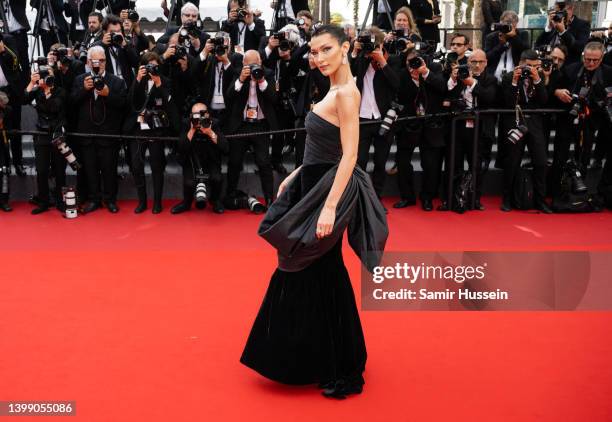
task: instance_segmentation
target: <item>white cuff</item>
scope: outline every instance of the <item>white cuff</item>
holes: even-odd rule
[[[452,77],[449,77],[447,84],[447,87],[449,91],[453,89],[457,86],[457,82],[452,79]]]
[[[253,31],[255,28],[255,24],[254,22],[252,23],[248,26],[248,30],[251,31]]]
[[[243,84],[238,78],[235,83],[235,90],[238,92],[242,89],[243,85]]]
[[[207,55],[205,54],[205,50],[203,49],[200,53],[199,55],[200,59],[202,62],[206,60]]]
[[[262,92],[266,90],[268,85],[268,83],[266,79],[264,79],[258,83],[259,88]]]
[[[269,58],[271,56],[272,52],[272,50],[268,47],[270,46],[266,46],[265,48],[266,58]]]

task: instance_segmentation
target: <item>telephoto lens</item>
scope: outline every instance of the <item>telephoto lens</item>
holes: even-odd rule
[[[196,178],[195,197],[195,201],[197,209],[202,209],[206,207],[206,205],[208,198],[208,194],[206,184],[205,175],[198,175]]]
[[[261,202],[257,200],[257,198],[253,196],[249,196],[247,200],[247,204],[250,211],[256,214],[261,214],[265,212],[266,208]]]
[[[65,210],[65,217],[69,219],[76,218],[78,216],[77,205],[77,201],[75,188],[72,186],[65,186],[67,187],[62,187],[62,191]]]
[[[251,64],[249,66],[251,74],[254,79],[259,80],[263,79],[264,75],[264,70],[260,65],[256,64]]]
[[[387,112],[380,127],[378,132],[379,136],[384,136],[388,133],[391,128],[393,124],[397,119],[398,115],[397,116],[397,112],[394,108],[390,108]]]
[[[492,31],[498,31],[504,34],[506,34],[512,31],[512,25],[505,23],[493,23],[491,27]]]
[[[358,36],[358,40],[357,40],[361,45],[362,52],[369,53],[375,50],[375,36],[367,32],[362,33],[364,34]]]
[[[70,147],[66,144],[63,129],[60,133],[56,133],[52,140],[52,144],[58,149],[60,153],[65,159],[74,171],[80,170],[81,166],[73,152]]]

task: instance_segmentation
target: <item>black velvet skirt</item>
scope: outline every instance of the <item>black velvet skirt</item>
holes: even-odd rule
[[[268,378],[282,383],[299,385],[316,383],[325,384],[341,380],[353,384],[364,384],[362,376],[367,356],[363,333],[350,279],[342,257],[342,236],[332,249],[303,270],[295,272],[287,272],[277,268],[273,274],[241,357],[240,362]],[[332,165],[326,164],[303,166],[301,174],[301,184],[302,194],[306,193]]]

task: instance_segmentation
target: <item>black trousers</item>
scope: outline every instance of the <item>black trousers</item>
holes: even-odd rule
[[[10,112],[6,114],[4,118],[5,128],[13,130],[20,130],[21,128],[22,103],[24,99],[18,94],[14,94],[12,90],[7,89],[3,87],[0,91],[6,93],[9,98],[9,104],[12,105]],[[10,148],[12,156],[12,163],[15,165],[22,165],[22,134],[9,134],[10,144]]]
[[[457,121],[454,163],[453,186],[460,183],[465,167],[465,161],[466,159],[470,173],[473,169],[474,157],[474,128],[468,128],[465,121]],[[478,147],[476,161],[477,176],[475,189],[476,198],[480,198],[482,194],[482,182],[483,177],[482,164],[483,160],[482,155],[482,151],[486,149],[485,143],[486,139],[481,135],[477,139]],[[450,145],[447,154],[448,159],[450,160]]]
[[[445,147],[431,146],[421,142],[419,147],[421,156],[421,165],[423,169],[423,175],[422,188],[420,194],[420,200],[432,200],[438,196],[442,173],[442,168],[445,151]]]
[[[388,132],[387,136],[382,137],[377,134],[381,124],[362,124],[360,127],[358,153],[358,164],[365,172],[369,159],[369,154],[370,146],[374,143],[374,170],[372,174],[372,182],[377,195],[381,197],[383,192],[386,175],[386,164],[391,146],[392,138]],[[360,122],[367,122],[371,119],[360,118]]]
[[[191,147],[189,153],[184,157],[182,157],[183,187],[184,202],[191,203],[193,199],[196,184],[195,181],[197,172],[201,169],[204,174],[208,174],[209,195],[211,202],[221,200],[223,179],[222,174],[222,154],[218,147],[209,141],[196,141]]]
[[[165,145],[163,141],[135,140],[130,140],[129,143],[131,163],[131,170],[138,196],[140,200],[146,200],[145,156],[148,149],[149,153],[149,158],[152,174],[154,197],[154,201],[160,202],[163,195],[164,172],[166,164],[165,153]],[[160,132],[147,131],[150,136],[161,136]],[[139,132],[139,135],[147,136],[145,132]]]
[[[118,153],[118,145],[106,145],[90,138],[86,143],[81,146],[80,150],[82,154],[83,169],[80,171],[85,171],[88,185],[89,200],[96,202],[103,200],[106,202],[112,202],[116,201],[118,185],[118,175],[117,171]]]
[[[401,199],[406,200],[415,200],[416,196],[414,186],[414,170],[411,162],[414,152],[420,141],[421,137],[421,130],[410,130],[402,129],[396,133],[395,137],[397,144],[396,160],[398,173],[397,176],[398,187]]]
[[[43,50],[44,52],[44,56],[46,56],[50,50],[52,45],[59,42],[65,45],[68,45],[68,37],[66,33],[58,30],[57,34],[53,31],[49,31],[41,29],[40,32]]]
[[[62,187],[66,185],[66,161],[57,148],[51,144],[51,137],[47,135],[38,135],[34,143],[35,159],[35,164],[37,176],[37,195],[40,202],[48,205],[50,201],[49,176],[51,170],[54,174],[56,190],[55,195],[56,204],[62,202]]]
[[[10,172],[10,160],[9,145],[5,141],[3,130],[0,130],[0,203],[7,203],[9,198],[10,190],[9,182]],[[2,182],[6,183],[6,189],[3,189]]]
[[[506,152],[503,177],[503,193],[505,198],[511,198],[517,173],[520,167],[525,147],[526,145],[532,158],[533,168],[534,199],[536,202],[545,200],[546,186],[547,156],[546,147],[546,140],[543,131],[542,124],[538,125],[528,125],[529,131],[524,137],[515,144],[506,140]]]
[[[274,164],[282,164],[282,152],[285,145],[289,145],[293,142],[294,132],[289,133],[285,133],[273,135],[272,142],[271,162]],[[277,119],[279,123],[279,130],[286,129],[290,129],[294,128],[295,120],[295,116],[290,110],[286,110],[282,107],[277,107],[276,109]]]
[[[242,169],[245,153],[250,145],[253,149],[255,162],[259,169],[259,174],[263,193],[265,198],[273,198],[273,175],[270,157],[270,136],[247,136],[241,138],[229,139],[228,183],[228,193],[234,193],[237,189],[239,180]],[[246,122],[242,123],[236,133],[241,133],[245,134],[264,131],[268,130],[268,124],[264,120],[256,123],[250,123]]]

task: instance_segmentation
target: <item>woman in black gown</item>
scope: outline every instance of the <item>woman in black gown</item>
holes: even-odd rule
[[[244,364],[270,379],[287,384],[318,384],[326,397],[343,398],[350,394],[361,393],[367,352],[352,286],[342,256],[342,240],[344,229],[348,227],[349,242],[369,270],[378,263],[388,234],[385,212],[375,194],[369,178],[360,168],[355,166],[359,134],[359,112],[360,95],[353,80],[347,60],[349,45],[341,27],[326,24],[315,31],[311,41],[311,53],[320,71],[330,79],[330,91],[305,118],[307,135],[303,163],[281,183],[276,201],[272,204],[259,228],[259,234],[278,249],[279,265],[273,275],[240,360]]]

